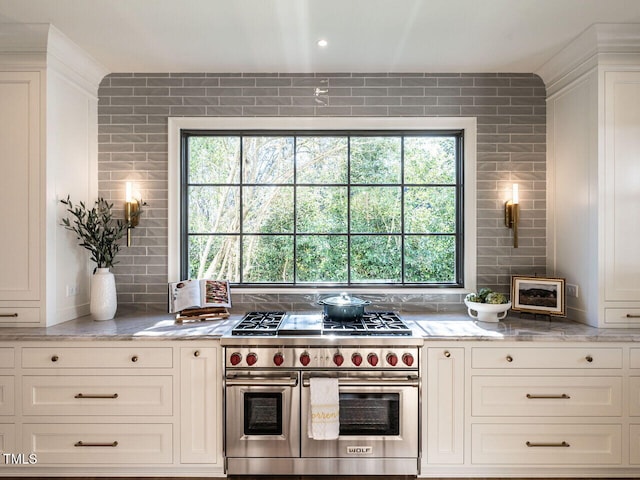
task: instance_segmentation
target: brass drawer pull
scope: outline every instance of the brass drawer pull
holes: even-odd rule
[[[57,362],[59,359],[58,355],[54,355],[51,357],[51,361],[53,362]]]
[[[139,356],[135,355],[131,357],[131,361],[134,363],[136,363],[138,361],[138,357]]]
[[[526,444],[527,447],[570,447],[570,444],[565,441],[564,441],[557,443],[539,442],[541,443],[527,441]]]
[[[111,394],[87,394],[79,393],[74,396],[74,398],[79,399],[114,399],[118,398],[118,394],[117,393]]]
[[[198,357],[200,356],[200,352],[199,350],[195,350],[193,355],[195,356],[193,357]]]
[[[640,315],[638,314],[626,314],[626,318],[640,318]],[[17,317],[17,314],[16,315]]]
[[[587,362],[592,363],[593,361],[593,357],[591,355],[587,355],[585,358]]]
[[[75,447],[117,447],[118,443],[117,441],[104,443],[86,442],[79,441],[74,444]]]
[[[507,355],[506,357],[506,361],[510,363],[511,362],[513,361],[513,357],[511,355]]]
[[[451,353],[449,351],[445,351],[444,354],[444,355],[446,358],[450,358],[451,357]]]
[[[564,394],[526,394],[526,397],[530,399],[568,399],[572,398],[568,395],[563,393]]]
[[[18,317],[18,313],[7,313],[5,314],[0,314],[0,317],[5,318],[13,318]]]

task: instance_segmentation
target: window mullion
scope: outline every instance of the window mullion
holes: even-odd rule
[[[351,286],[352,282],[351,255],[351,183],[351,140],[352,136],[348,134],[347,147],[347,285]]]
[[[297,143],[298,137],[294,135],[293,140],[293,189],[293,259],[293,274],[292,283],[297,286],[297,234],[297,164]]]

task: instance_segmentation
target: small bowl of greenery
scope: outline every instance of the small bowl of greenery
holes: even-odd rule
[[[503,293],[494,292],[488,288],[483,288],[477,293],[471,293],[466,296],[465,303],[468,309],[469,316],[482,322],[490,322],[494,323],[506,317],[509,309],[511,308],[511,303]]]

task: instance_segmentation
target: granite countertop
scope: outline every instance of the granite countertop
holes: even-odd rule
[[[486,323],[473,320],[464,313],[418,313],[400,312],[403,319],[414,326],[414,332],[422,335],[425,340],[438,340],[459,341],[468,340],[517,341],[570,341],[633,342],[640,341],[640,328],[628,329],[599,329],[565,319],[512,315],[497,323]],[[94,321],[88,316],[80,318],[47,328],[0,328],[0,341],[31,340],[73,340],[77,339],[114,340],[199,340],[228,337],[232,328],[242,317],[242,313],[233,314],[226,320],[195,322],[176,324],[172,314],[158,312],[154,313],[126,312],[119,314],[114,320]]]
[[[242,318],[241,314],[233,315],[227,320],[197,322],[175,323],[175,314],[158,312],[152,313],[130,312],[118,313],[113,320],[99,321],[93,321],[89,315],[53,326],[44,328],[39,327],[33,328],[0,328],[0,341],[15,340],[73,340],[77,339],[114,340],[187,340],[219,338],[230,331],[233,326]]]

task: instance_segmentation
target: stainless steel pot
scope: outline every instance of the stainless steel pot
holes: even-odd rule
[[[364,307],[370,304],[370,301],[364,300],[351,296],[346,293],[342,293],[338,296],[330,297],[318,301],[318,305],[323,305],[324,311],[323,309],[324,314],[329,320],[337,322],[347,322],[360,319],[364,314]]]

